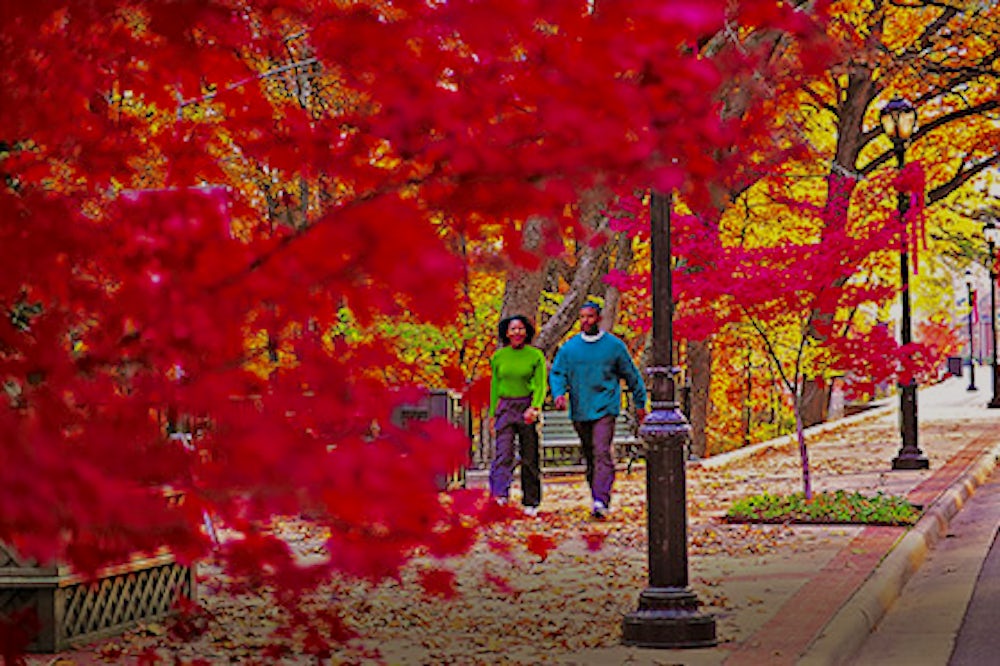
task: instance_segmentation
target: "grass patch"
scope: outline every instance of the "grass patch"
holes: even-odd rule
[[[906,526],[915,524],[921,514],[921,509],[899,496],[887,495],[880,492],[872,496],[863,495],[858,491],[851,492],[839,490],[831,493],[814,493],[813,498],[807,501],[801,492],[785,495],[760,494],[738,500],[727,511],[725,518],[728,522],[847,524]]]

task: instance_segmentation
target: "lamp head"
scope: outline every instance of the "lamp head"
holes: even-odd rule
[[[897,96],[885,104],[880,112],[880,120],[885,133],[893,142],[909,140],[916,128],[917,112],[914,106],[903,98]]]
[[[972,273],[971,269],[966,269],[965,274],[965,282],[968,289],[971,290],[972,286]]]
[[[988,219],[984,226],[984,235],[987,242],[991,247],[1000,246],[1000,228],[993,219]]]

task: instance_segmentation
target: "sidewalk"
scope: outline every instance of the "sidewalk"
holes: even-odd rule
[[[997,543],[997,524],[1000,519],[1000,468],[997,468],[951,522],[944,537],[928,555],[927,560],[907,583],[900,595],[851,661],[854,666],[909,666],[913,664],[936,664],[954,666],[976,666],[997,662],[996,655],[1000,654],[1000,567],[1000,547]]]
[[[720,646],[698,650],[647,650],[619,647],[572,655],[562,663],[578,665],[617,664],[753,665],[854,663],[855,655],[932,548],[946,532],[949,523],[970,496],[993,472],[1000,452],[1000,410],[986,410],[987,392],[967,393],[962,378],[954,378],[919,392],[919,445],[931,462],[930,471],[891,471],[891,460],[895,453],[884,441],[870,441],[868,447],[850,435],[879,431],[883,437],[886,423],[898,424],[898,408],[895,402],[840,422],[825,424],[810,434],[810,454],[814,461],[814,489],[818,491],[842,488],[905,495],[911,502],[925,506],[925,514],[914,528],[876,527],[827,528],[792,526],[798,544],[812,541],[820,545],[807,557],[790,557],[779,552],[733,568],[718,567],[721,577],[712,588],[739,600],[734,612],[760,614],[757,622],[747,622],[745,617],[728,627],[733,616],[719,612]],[[742,494],[771,486],[779,477],[751,481],[740,473],[762,455],[773,455],[777,450],[771,442],[754,452],[740,452],[726,460],[724,456],[704,461],[709,467],[726,470],[743,482]],[[878,464],[862,471],[845,469],[827,456],[840,445],[839,457],[864,456]],[[898,663],[947,664],[947,653],[943,661],[928,661],[925,657]],[[711,563],[694,561],[693,571],[715,570]],[[995,533],[1000,515],[989,515]]]
[[[919,392],[920,446],[932,463],[928,471],[890,471],[893,452],[877,441],[867,451],[848,446],[841,454],[879,459],[883,463],[868,471],[843,473],[827,461],[814,467],[815,490],[852,489],[905,495],[912,503],[925,505],[924,517],[911,529],[888,527],[851,527],[833,535],[831,528],[793,526],[797,541],[817,540],[821,532],[826,543],[811,558],[772,556],[725,570],[717,587],[746,599],[761,599],[756,612],[767,617],[747,628],[746,634],[726,635],[727,614],[718,614],[722,641],[718,647],[706,650],[644,650],[621,647],[568,657],[566,664],[723,664],[727,666],[765,664],[830,664],[853,663],[854,656],[931,549],[945,533],[949,523],[974,490],[990,476],[1000,455],[1000,410],[986,410],[987,392],[969,393],[960,377]],[[869,413],[824,426],[811,434],[810,451],[815,460],[849,430],[867,430],[899,419],[895,401]],[[739,452],[729,462],[721,457],[704,461],[713,467],[734,470],[753,465],[754,453]],[[909,664],[947,664],[947,659],[936,661],[918,653],[918,659],[898,662]],[[988,515],[994,533],[1000,515]],[[751,609],[740,603],[736,612],[746,613]]]
[[[930,470],[891,471],[891,462],[900,448],[897,402],[810,429],[808,439],[814,492],[842,489],[903,495],[926,508],[922,519],[914,528],[849,526],[731,525],[720,520],[734,499],[763,491],[784,493],[801,490],[801,475],[795,438],[789,436],[688,466],[689,579],[706,612],[716,616],[719,644],[711,649],[657,650],[621,646],[622,616],[634,610],[647,581],[644,469],[618,475],[610,520],[594,522],[590,517],[587,487],[581,476],[545,480],[540,517],[519,519],[488,531],[468,556],[446,562],[455,572],[460,597],[449,600],[425,596],[416,580],[435,561],[417,559],[399,580],[372,587],[345,581],[320,592],[316,602],[327,605],[332,597],[365,640],[345,647],[329,663],[378,664],[369,649],[376,648],[386,664],[490,664],[559,664],[570,666],[681,664],[714,666],[849,663],[972,493],[994,470],[1000,449],[1000,410],[985,409],[989,391],[967,392],[961,377],[919,391],[919,445],[930,462]],[[136,663],[136,656],[153,649],[169,661],[214,663],[261,662],[275,615],[265,593],[237,599],[216,592],[224,575],[211,561],[199,566],[203,603],[216,622],[204,635],[189,643],[175,643],[161,624],[63,654],[30,657],[29,664]],[[322,535],[309,534],[309,526],[290,524],[276,530],[304,551],[322,544]],[[554,540],[555,549],[540,556],[525,545],[538,537]]]

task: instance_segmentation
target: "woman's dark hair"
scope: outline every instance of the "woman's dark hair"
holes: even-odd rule
[[[503,319],[499,322],[498,329],[498,335],[503,346],[509,345],[510,341],[507,334],[507,330],[511,322],[516,321],[520,321],[524,326],[526,330],[526,344],[531,344],[535,334],[535,329],[531,322],[523,315],[514,315]]]

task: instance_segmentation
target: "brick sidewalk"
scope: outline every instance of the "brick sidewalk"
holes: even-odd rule
[[[773,607],[759,613],[767,616],[751,628],[751,607],[737,606],[738,620],[709,606],[706,610],[717,613],[721,639],[717,648],[697,650],[642,650],[618,648],[576,654],[562,662],[573,665],[682,663],[687,665],[794,664],[808,653],[811,663],[838,663],[831,654],[845,654],[842,649],[817,657],[809,651],[819,636],[826,638],[824,649],[829,648],[831,640],[824,632],[841,611],[875,576],[905,578],[897,571],[891,574],[879,570],[890,554],[911,559],[907,568],[917,569],[924,554],[918,550],[894,552],[904,544],[903,536],[912,537],[911,529],[895,527],[859,527],[835,543],[835,550],[810,571],[790,565],[776,568],[763,560],[714,582],[711,591],[723,595],[748,587],[756,590],[760,599],[765,591],[776,592],[767,599]],[[970,402],[974,397],[962,395],[961,405],[954,404],[944,393],[956,394],[955,379],[928,404],[919,429],[932,469],[925,471],[891,471],[890,461],[899,445],[896,405],[887,405],[880,414],[840,427],[832,423],[822,434],[810,436],[810,457],[815,461],[814,490],[850,489],[904,495],[913,503],[931,510],[969,484],[971,472],[995,463],[994,455],[1000,448],[1000,413]],[[762,480],[740,475],[740,469],[762,467],[761,458],[795,455],[791,442],[784,446],[770,446],[752,456],[744,454],[730,466],[730,485],[742,485],[742,490],[781,487],[772,492],[794,490],[794,465],[786,465],[787,474]],[[867,458],[871,464],[839,469],[837,459],[856,461],[855,456]],[[932,521],[920,531],[932,531],[941,525],[940,510],[924,519]],[[801,539],[814,528],[795,526],[796,536]],[[878,602],[887,606],[893,598],[883,589]],[[871,612],[867,620],[878,622],[877,612]],[[696,478],[694,501],[698,500],[698,483]]]
[[[739,646],[724,662],[728,666],[755,666],[766,663],[775,665],[793,664],[863,582],[870,577],[880,563],[907,530],[900,527],[877,527],[866,527],[777,611],[773,619]],[[907,500],[916,505],[929,506],[960,478],[979,457],[987,453],[999,439],[993,425],[987,425],[982,433],[907,494]]]

